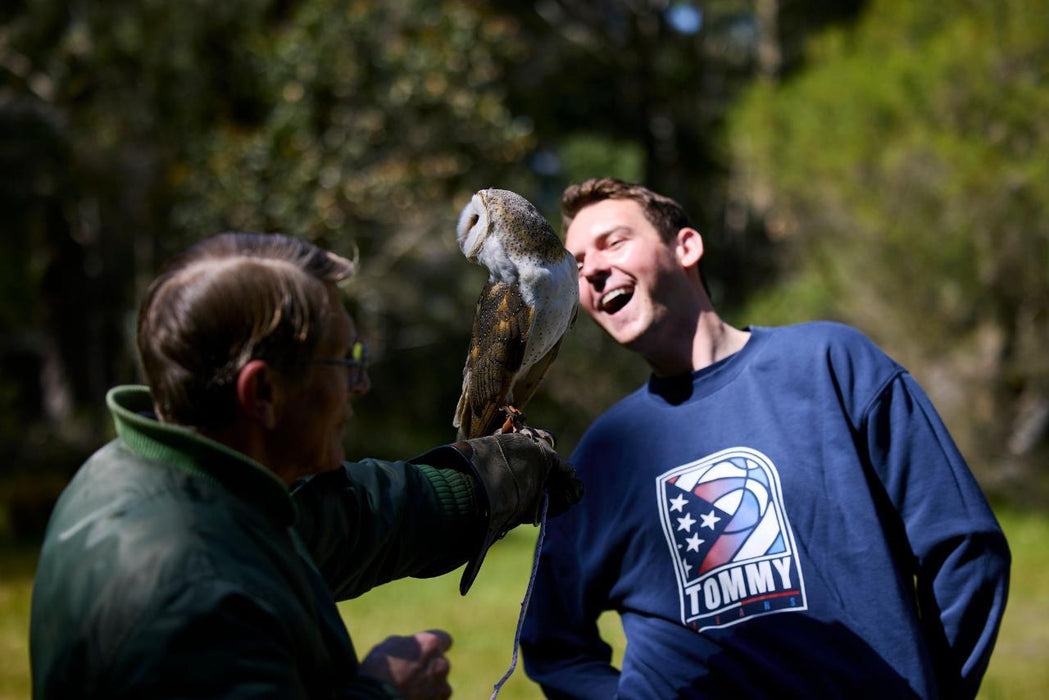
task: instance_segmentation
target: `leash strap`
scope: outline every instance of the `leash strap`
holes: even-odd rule
[[[509,668],[498,682],[494,685],[490,700],[496,700],[501,688],[509,679],[515,670],[518,658],[519,644],[524,620],[530,600],[536,577],[542,545],[544,540],[547,521],[547,511],[549,503],[549,494],[545,493],[541,511],[540,528],[535,548],[531,573],[522,602],[514,638],[512,658]]]

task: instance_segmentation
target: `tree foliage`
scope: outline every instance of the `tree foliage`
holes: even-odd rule
[[[436,351],[452,387],[457,369],[446,368],[449,336],[465,342],[474,292],[454,244],[454,217],[475,189],[494,184],[526,190],[528,181],[513,169],[530,147],[531,127],[506,107],[500,69],[521,50],[514,25],[470,1],[379,3],[338,0],[299,2],[163,3],[144,0],[120,5],[35,2],[5,15],[0,36],[0,117],[15,127],[1,136],[6,164],[2,208],[21,217],[11,222],[9,299],[24,295],[37,304],[4,304],[1,316],[13,339],[3,349],[7,369],[24,356],[31,364],[23,386],[8,387],[9,406],[44,417],[42,438],[56,430],[73,440],[80,408],[93,420],[80,434],[96,446],[107,421],[98,407],[109,384],[137,379],[128,326],[136,298],[164,258],[196,239],[225,229],[278,230],[309,238],[347,252],[358,250],[363,262],[354,295],[374,339],[382,338],[392,365],[405,345]],[[430,411],[431,387],[421,387],[421,401],[393,382],[403,404],[389,423],[412,434],[407,417]],[[55,377],[50,387],[35,384],[50,368]],[[34,394],[45,397],[37,407],[22,405]],[[16,436],[21,421],[4,422]]]
[[[473,306],[484,276],[463,259],[454,242],[455,216],[476,189],[494,185],[527,190],[529,177],[514,171],[532,144],[531,123],[513,114],[506,105],[501,66],[514,60],[522,48],[514,24],[490,13],[477,3],[412,1],[393,4],[327,0],[298,4],[258,55],[257,121],[246,128],[229,122],[207,130],[195,144],[191,168],[177,184],[178,200],[171,213],[177,229],[189,232],[230,229],[283,230],[349,253],[356,250],[361,263],[351,291],[361,324],[379,362],[372,368],[376,391],[362,403],[353,451],[360,454],[415,451],[452,437],[451,422]]]
[[[403,450],[424,446],[448,434],[472,307],[484,273],[465,264],[451,240],[456,213],[475,189],[496,185],[520,191],[539,203],[556,223],[557,196],[567,180],[607,172],[634,179],[657,178],[653,185],[682,196],[705,227],[718,218],[715,130],[711,128],[750,68],[745,3],[727,0],[708,13],[705,32],[673,30],[665,3],[604,2],[594,10],[573,4],[408,0],[396,4],[349,0],[234,0],[224,3],[67,3],[39,0],[6,5],[0,13],[0,119],[12,127],[0,133],[3,174],[0,208],[11,214],[4,252],[6,303],[0,303],[4,334],[0,399],[11,419],[2,422],[12,465],[30,462],[52,444],[96,445],[109,424],[100,406],[107,386],[138,379],[130,340],[135,301],[164,258],[197,238],[225,229],[281,230],[361,255],[353,296],[367,334],[377,351],[376,390],[362,405],[356,449]],[[595,384],[590,358],[612,344],[585,320],[564,352],[547,403],[569,446],[590,417],[643,375],[639,363],[614,363]]]
[[[789,285],[772,287],[752,305],[752,316],[770,322],[825,316],[852,321],[891,348],[928,386],[982,477],[1003,486],[1042,471],[1049,414],[1049,364],[1044,353],[1049,334],[1049,129],[1043,117],[1049,105],[1045,84],[1049,74],[1049,4],[1041,0],[976,1],[964,0],[931,4],[878,0],[855,27],[830,31],[810,47],[809,69],[790,80],[755,84],[734,118],[732,139],[739,166],[739,187],[782,244],[782,268]]]
[[[559,194],[568,183],[607,173],[645,182],[683,202],[707,240],[709,273],[718,305],[743,323],[828,315],[852,320],[914,362],[949,405],[970,407],[971,421],[951,424],[969,443],[1012,444],[1030,462],[1046,414],[1044,362],[1035,350],[1045,341],[1045,249],[1042,90],[1045,74],[1043,0],[951,1],[931,7],[881,0],[850,27],[866,3],[805,0],[626,0],[517,2],[468,0],[255,0],[100,3],[15,0],[0,7],[0,320],[0,456],[7,471],[33,472],[41,464],[70,469],[111,434],[102,399],[109,385],[139,380],[131,339],[136,300],[167,255],[204,236],[227,229],[281,230],[360,257],[359,273],[348,291],[363,334],[374,350],[373,392],[356,402],[348,453],[403,457],[449,439],[473,309],[485,272],[465,261],[454,244],[455,217],[474,191],[491,185],[517,190],[537,203],[557,227]],[[568,451],[591,419],[646,376],[643,364],[581,316],[528,417],[556,434]],[[747,316],[741,312],[755,289],[766,290]]]

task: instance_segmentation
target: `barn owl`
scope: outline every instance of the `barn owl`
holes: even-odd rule
[[[514,429],[528,429],[520,412],[533,395],[555,357],[564,336],[574,321],[578,296],[577,267],[572,255],[566,250],[545,218],[527,199],[509,190],[485,189],[476,193],[460,214],[457,227],[457,242],[468,260],[486,267],[490,274],[477,302],[472,335],[463,374],[462,393],[452,422],[462,440]],[[532,430],[545,438],[552,440],[546,431]]]

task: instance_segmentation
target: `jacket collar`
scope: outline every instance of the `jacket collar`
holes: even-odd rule
[[[117,434],[130,449],[146,458],[162,462],[214,481],[271,518],[284,525],[292,525],[295,515],[295,508],[284,483],[266,467],[250,458],[187,427],[161,422],[154,416],[152,399],[147,386],[116,386],[107,393],[106,400],[113,417]]]

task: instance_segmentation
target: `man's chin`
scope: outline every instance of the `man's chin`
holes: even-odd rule
[[[634,349],[634,344],[641,338],[641,333],[624,319],[620,322],[616,322],[616,319],[607,317],[601,325],[607,334],[619,344],[629,349]]]

